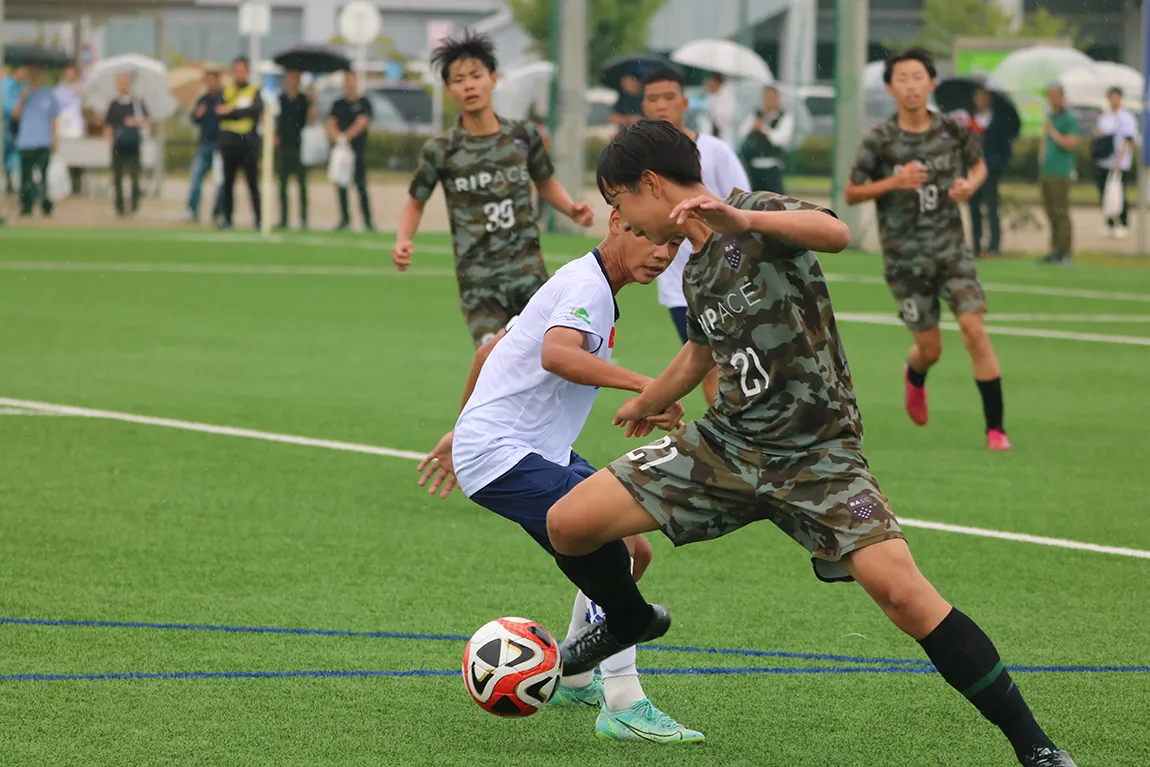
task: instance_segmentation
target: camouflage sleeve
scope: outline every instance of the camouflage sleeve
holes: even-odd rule
[[[959,125],[958,130],[960,151],[965,168],[969,170],[982,160],[981,143],[979,136],[968,130],[965,126]]]
[[[861,144],[849,177],[850,181],[855,184],[864,184],[880,180],[880,165],[879,161],[881,150],[879,139],[875,132],[870,132]]]
[[[693,343],[710,346],[710,341],[706,335],[699,320],[690,307],[688,307],[686,317],[686,327],[688,340]]]
[[[544,145],[541,136],[533,124],[527,122],[526,127],[528,139],[528,168],[531,179],[537,183],[543,182],[551,178],[554,174],[554,167],[548,151]]]
[[[807,201],[768,192],[751,192],[736,197],[733,202],[734,207],[747,210],[780,212],[787,211],[818,211],[837,218],[833,210]],[[783,258],[792,257],[798,253],[805,252],[809,248],[793,245],[788,242],[755,232],[750,235],[763,245],[764,254],[769,258]]]
[[[443,152],[441,144],[434,138],[425,143],[421,152],[419,162],[409,188],[409,196],[419,202],[426,202],[431,196],[439,179],[439,172],[443,162]]]

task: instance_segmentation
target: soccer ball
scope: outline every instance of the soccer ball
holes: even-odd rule
[[[552,697],[562,674],[562,665],[557,644],[549,632],[539,624],[523,618],[507,617],[489,622],[475,632],[464,649],[462,672],[467,689],[473,700],[483,709],[498,716],[520,717],[532,715]]]

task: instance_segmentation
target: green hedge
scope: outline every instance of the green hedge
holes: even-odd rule
[[[370,169],[406,172],[414,171],[422,146],[428,137],[412,133],[371,133],[368,144],[368,163]],[[833,141],[825,137],[811,137],[790,154],[788,168],[789,175],[829,178],[832,174],[833,158]],[[1015,142],[1012,162],[1004,178],[1014,181],[1035,181],[1038,176],[1038,139],[1020,139]],[[196,148],[195,135],[183,125],[172,125],[168,130],[167,168],[189,168]],[[1078,168],[1081,181],[1093,183],[1093,163],[1089,154],[1089,142],[1082,141],[1078,151]],[[592,173],[597,164],[599,156],[607,142],[603,139],[591,138],[586,141],[586,168]]]

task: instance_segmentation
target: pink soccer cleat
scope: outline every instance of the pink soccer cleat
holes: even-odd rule
[[[987,442],[989,451],[1008,451],[1012,449],[1011,443],[1005,432],[999,429],[993,429],[987,432]]]
[[[904,366],[905,397],[905,408],[912,421],[919,426],[926,426],[928,419],[927,396],[925,388],[913,386],[908,379],[909,366]]]

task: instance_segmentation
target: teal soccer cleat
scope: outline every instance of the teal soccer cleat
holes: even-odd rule
[[[560,707],[589,707],[600,708],[603,703],[603,680],[596,675],[591,683],[582,688],[568,687],[560,684],[556,689],[554,694],[548,703],[549,706]]]
[[[643,699],[620,711],[611,712],[604,707],[599,714],[596,724],[596,736],[602,740],[637,741],[664,744],[702,742],[706,739],[703,734],[685,727],[657,708],[647,699]]]

